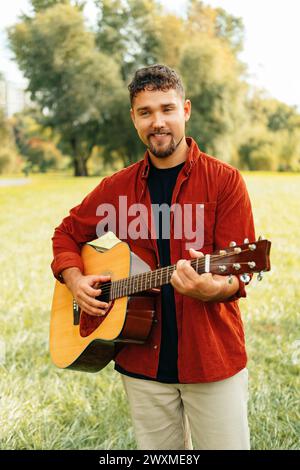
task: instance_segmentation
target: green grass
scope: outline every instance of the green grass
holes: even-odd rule
[[[0,316],[1,320],[0,341],[6,350],[5,360],[0,365],[0,449],[131,449],[136,447],[126,401],[119,375],[113,371],[112,364],[98,374],[88,374],[54,368],[50,360],[48,334],[53,281],[50,265],[52,256],[50,240],[54,229],[70,209],[98,184],[98,178],[79,178],[46,175],[30,177],[32,183],[20,187],[0,188],[1,248],[0,252],[1,278]],[[272,240],[272,273],[266,273],[263,282],[253,281],[248,289],[248,298],[240,302],[245,324],[249,360],[250,390],[249,413],[253,449],[299,449],[299,374],[300,352],[294,341],[300,340],[299,319],[300,304],[299,273],[300,249],[298,236],[300,208],[300,175],[249,173],[245,176],[253,204],[257,232]]]

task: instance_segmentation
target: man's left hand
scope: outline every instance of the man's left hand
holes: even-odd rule
[[[231,296],[238,290],[239,284],[238,279],[233,275],[232,284],[229,284],[227,276],[214,275],[210,273],[205,273],[200,275],[192,268],[190,260],[179,260],[176,265],[176,269],[173,273],[170,281],[173,287],[181,294],[195,298],[202,301],[221,301]],[[202,252],[191,249],[189,251],[191,258],[200,258],[204,256]]]

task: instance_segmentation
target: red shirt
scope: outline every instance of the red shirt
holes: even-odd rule
[[[238,292],[226,302],[204,302],[175,292],[176,313],[178,333],[178,374],[180,383],[212,382],[230,377],[245,367],[247,360],[244,337],[244,330],[237,298],[246,296],[244,285],[241,281]],[[204,246],[198,248],[205,254],[227,247],[232,240],[241,245],[246,237],[253,242],[255,237],[251,205],[245,184],[238,170],[229,165],[201,152],[193,139],[187,137],[187,142],[190,147],[186,162],[178,176],[173,193],[172,204],[204,204]],[[144,159],[106,178],[77,206],[72,209],[69,214],[55,230],[53,241],[54,259],[51,266],[55,277],[60,280],[59,273],[69,267],[77,267],[84,271],[80,253],[82,244],[97,238],[96,227],[101,218],[95,214],[99,204],[110,203],[116,208],[116,235],[129,244],[131,250],[140,256],[154,269],[159,266],[159,258],[156,240],[150,237],[132,240],[123,233],[119,234],[118,216],[119,196],[127,196],[127,206],[136,203],[144,204],[148,210],[148,226],[150,228],[151,204],[147,181],[149,169],[149,157],[146,151]],[[142,345],[130,344],[123,347],[116,357],[116,363],[129,372],[156,378],[159,359],[161,334],[161,311],[158,305],[157,320],[146,343]],[[180,259],[190,259],[185,238],[179,239],[173,236],[173,227],[171,221],[170,242],[171,263],[175,264]],[[134,217],[128,216],[128,225]]]

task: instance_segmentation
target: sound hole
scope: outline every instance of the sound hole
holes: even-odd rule
[[[103,302],[107,302],[108,304],[109,300],[111,287],[111,282],[107,282],[100,285],[99,286],[99,287],[102,291],[100,295],[101,296],[96,297],[96,300],[99,300]]]
[[[113,301],[110,307],[104,316],[96,316],[90,315],[81,310],[80,317],[80,335],[83,337],[89,336],[91,334],[98,328],[105,319],[113,306]],[[98,287],[102,290],[100,296],[96,297],[96,301],[97,300],[104,302],[109,302],[111,282],[107,282]]]

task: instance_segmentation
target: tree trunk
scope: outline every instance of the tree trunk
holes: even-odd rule
[[[71,143],[71,147],[73,151],[72,153],[74,169],[74,176],[88,176],[87,164],[87,160],[84,155],[83,156],[78,148],[78,144],[77,140],[74,136],[69,143]]]
[[[74,176],[88,176],[87,161],[83,156],[77,155],[74,157],[73,163],[74,161]]]

